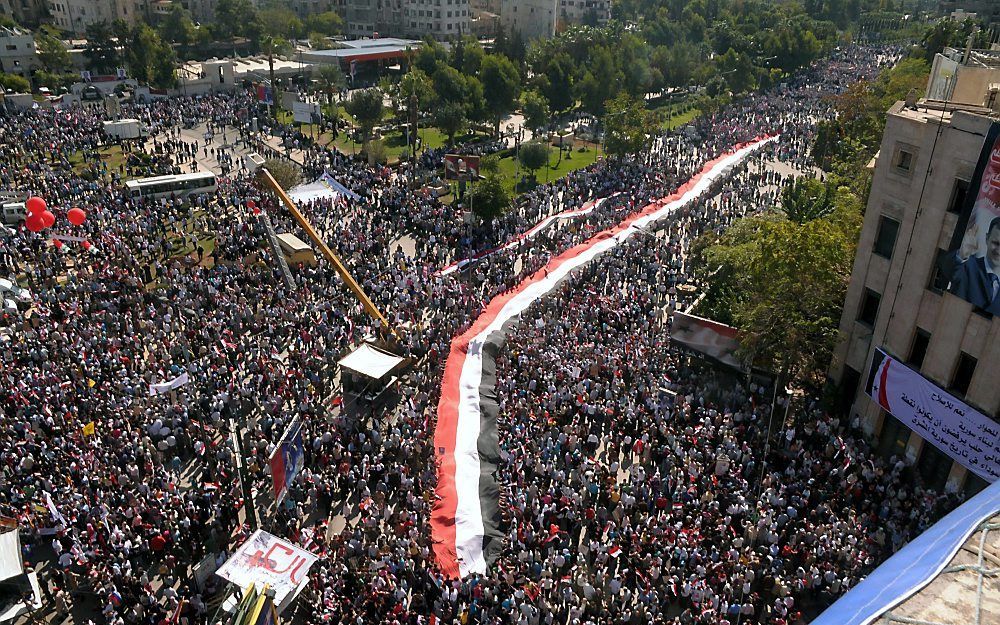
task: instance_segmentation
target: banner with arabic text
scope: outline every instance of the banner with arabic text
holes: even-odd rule
[[[988,482],[993,482],[1000,478],[1000,424],[947,392],[911,368],[880,350],[876,349],[866,390],[867,394],[887,412],[920,435],[926,441],[933,444],[945,454]]]

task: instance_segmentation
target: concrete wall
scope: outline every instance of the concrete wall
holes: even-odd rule
[[[920,372],[944,388],[950,386],[961,351],[979,360],[965,400],[994,419],[1000,409],[1000,384],[996,383],[1000,365],[1000,318],[987,318],[972,311],[971,304],[950,294],[929,288],[939,249],[948,249],[958,216],[949,211],[956,178],[971,179],[990,122],[988,118],[960,111],[945,117],[941,134],[937,134],[942,112],[905,110],[900,102],[890,110],[874,173],[873,181],[840,327],[840,337],[830,370],[833,381],[843,383],[847,366],[862,374],[850,414],[860,416],[865,431],[877,436],[885,423],[880,408],[863,394],[874,347],[882,347],[904,361],[909,359],[918,327],[931,335]],[[882,215],[895,219],[900,225],[890,259],[873,253]],[[857,320],[866,288],[882,295],[875,324],[870,326]],[[902,148],[914,155],[908,173],[895,166],[897,155]],[[924,442],[914,433],[907,444],[907,454],[916,459]],[[953,468],[949,479],[964,479],[965,471]]]

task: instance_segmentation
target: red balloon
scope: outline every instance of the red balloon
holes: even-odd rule
[[[25,204],[28,214],[41,214],[46,210],[47,206],[45,200],[37,196],[33,196],[28,199]]]
[[[91,244],[90,242],[85,240],[81,244],[84,249],[89,250],[91,246]]]
[[[60,249],[64,246],[62,241],[57,239],[53,239],[52,244],[53,242],[53,246],[57,249]]]
[[[67,214],[67,217],[71,224],[78,226],[82,225],[86,218],[86,214],[83,210],[78,207],[74,207],[69,210]]]
[[[41,215],[44,227],[47,228],[51,227],[55,222],[55,217],[53,213],[48,210],[46,210],[41,213]]]
[[[256,204],[254,200],[248,200],[246,204],[248,205],[246,206],[252,209],[256,207]]]
[[[25,221],[25,225],[27,229],[33,232],[40,232],[44,227],[44,219],[40,213],[33,213],[28,215]]]

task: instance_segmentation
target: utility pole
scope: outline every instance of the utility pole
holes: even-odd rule
[[[243,398],[235,398],[236,407],[232,411],[229,419],[236,445],[236,460],[237,472],[240,480],[247,523],[252,531],[256,531],[259,527],[257,514],[251,486],[247,476],[246,465],[246,454],[243,433],[243,428],[246,423],[246,412],[243,407]]]

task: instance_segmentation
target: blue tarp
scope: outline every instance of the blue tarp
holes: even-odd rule
[[[997,481],[974,497],[957,508],[900,550],[875,570],[872,574],[842,597],[816,619],[812,621],[812,625],[866,625],[928,584],[945,568],[968,538],[974,533],[981,522],[1000,512],[1000,481]]]

